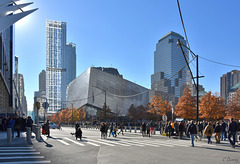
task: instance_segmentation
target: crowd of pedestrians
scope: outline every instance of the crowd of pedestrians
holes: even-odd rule
[[[16,137],[20,137],[20,131],[26,131],[26,127],[32,127],[33,120],[32,120],[30,116],[29,115],[27,119],[22,117],[14,116],[12,116],[8,118],[4,117],[1,117],[0,120],[1,125],[0,128],[1,131],[7,131],[7,128],[11,128],[12,133],[12,137],[14,137],[14,131],[18,132],[17,133]]]
[[[118,136],[121,132],[122,134],[123,135],[124,135],[123,130],[123,123],[121,123],[119,127],[120,129],[119,133],[118,130],[118,128],[117,124],[111,123],[107,123],[103,122],[101,125],[100,129],[101,135],[101,139],[106,139],[107,137],[107,136],[109,137],[114,136],[112,137],[117,137],[117,134]],[[109,130],[109,134],[108,134],[108,130]]]
[[[216,144],[220,144],[220,141],[226,141],[227,138],[230,143],[232,148],[235,148],[235,145],[237,136],[237,132],[240,131],[240,123],[236,122],[232,117],[231,121],[227,125],[224,120],[220,121],[214,122],[201,121],[197,123],[193,121],[189,121],[173,122],[169,121],[167,124],[161,125],[160,126],[161,129],[160,132],[165,133],[170,139],[173,135],[179,137],[180,140],[184,135],[185,135],[190,138],[191,138],[191,143],[194,148],[194,141],[202,140],[203,136],[206,136],[208,144],[212,144],[211,136],[215,135]],[[144,129],[145,125],[143,126],[142,124],[142,128]],[[239,135],[239,139],[240,141],[240,137]]]

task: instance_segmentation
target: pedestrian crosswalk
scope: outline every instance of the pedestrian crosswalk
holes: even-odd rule
[[[127,137],[123,137],[113,138],[101,139],[94,137],[88,137],[84,138],[81,140],[77,140],[73,137],[52,137],[51,139],[55,140],[64,145],[67,146],[75,145],[84,147],[85,146],[97,146],[95,147],[104,146],[110,146],[112,147],[117,146],[130,147],[128,146],[145,147],[154,147],[156,148],[167,147],[171,148],[176,147],[191,147],[191,141],[189,140],[168,139],[163,139],[145,138],[135,138]],[[212,148],[218,146],[214,144],[207,144],[206,142],[198,141],[199,142],[195,142],[195,147],[203,147]]]
[[[41,163],[51,163],[51,161],[47,160],[44,159],[44,156],[42,156],[41,157],[40,152],[38,152],[32,147],[0,147],[0,158],[1,164],[25,164],[30,163],[34,164]]]

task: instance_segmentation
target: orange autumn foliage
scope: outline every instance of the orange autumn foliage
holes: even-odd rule
[[[151,103],[149,104],[148,105],[149,110],[146,112],[148,112],[153,115],[152,116],[156,117],[154,119],[156,120],[160,118],[160,116],[165,115],[169,112],[171,112],[171,108],[169,104],[165,99],[164,101],[162,96],[157,97],[159,96],[153,96],[151,99]]]
[[[191,90],[187,87],[185,87],[183,94],[179,99],[178,103],[175,108],[175,115],[179,116],[186,119],[195,119],[196,117],[196,100],[192,95]]]
[[[207,94],[201,97],[201,102],[200,100],[199,108],[200,118],[202,118],[210,120],[216,120],[223,119],[226,115],[226,109],[224,100],[216,94],[212,94],[210,90]]]

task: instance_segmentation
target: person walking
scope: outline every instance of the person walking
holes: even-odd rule
[[[18,116],[15,120],[15,128],[17,132],[17,136],[15,137],[20,137],[20,123],[21,125],[20,118]]]
[[[179,139],[181,139],[182,138],[184,129],[184,124],[182,120],[179,124]]]
[[[235,122],[233,118],[231,118],[231,121],[228,128],[228,139],[230,143],[232,148],[235,148],[235,142],[236,134],[238,127],[237,123]],[[233,140],[230,139],[233,138]]]
[[[113,132],[114,130],[114,137],[117,137],[117,134],[118,128],[116,123],[114,126]]]
[[[81,141],[82,137],[82,132],[81,127],[78,127],[77,131],[75,133],[76,141],[78,137],[79,138],[80,138]]]
[[[144,137],[146,134],[146,125],[144,121],[142,124],[142,128],[141,126],[142,130],[142,136]]]
[[[45,130],[46,136],[47,134],[49,138],[50,136],[50,130],[49,121],[48,119],[45,125]]]
[[[147,136],[150,137],[151,124],[149,123],[148,122],[146,126],[147,132]]]
[[[221,126],[221,141],[224,141],[222,140],[226,141],[226,129],[227,125],[224,121],[223,119]]]
[[[191,134],[190,135],[192,147],[194,147],[194,138],[197,133],[197,128],[195,124],[194,125],[194,121],[193,120],[189,126],[188,125],[187,133]]]
[[[102,123],[100,129],[101,135],[101,139],[103,139],[104,138],[105,140],[105,136],[106,132],[105,134],[106,130],[106,126],[105,123]]]
[[[28,116],[27,120],[26,121],[26,126],[31,128],[31,132],[32,131],[32,127],[33,121],[31,118],[31,116]]]
[[[122,135],[124,135],[123,130],[123,123],[121,123],[120,126],[120,132],[119,130],[118,135],[122,132]]]
[[[204,135],[206,135],[208,140],[208,145],[210,143],[211,144],[212,143],[211,138],[212,135],[214,130],[211,123],[209,122],[207,126],[205,127],[204,131]]]
[[[7,131],[7,119],[4,117],[3,116],[2,123],[2,127],[3,131]]]
[[[12,132],[12,137],[14,137],[14,132],[15,120],[11,117],[9,121],[8,122],[8,128],[11,128]]]
[[[61,130],[62,130],[61,123],[59,121],[58,125],[58,129]]]
[[[113,123],[111,123],[109,136],[110,137],[113,131],[114,126]]]
[[[169,138],[171,138],[172,131],[172,127],[171,122],[170,120],[167,126],[167,129]]]
[[[221,127],[218,121],[216,124],[215,130],[214,128],[215,135],[215,139],[217,144],[220,144],[220,139],[221,131]]]

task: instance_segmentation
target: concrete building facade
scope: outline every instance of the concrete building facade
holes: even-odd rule
[[[240,82],[240,71],[238,70],[233,70],[230,72],[228,72],[221,77],[220,80],[220,93],[221,97],[222,97],[226,100],[227,100],[231,89],[233,86]]]

